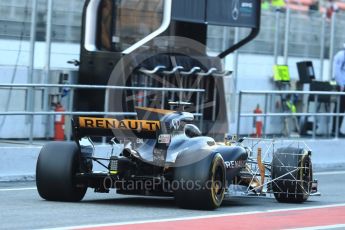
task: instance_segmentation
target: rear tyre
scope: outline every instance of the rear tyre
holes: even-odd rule
[[[272,169],[271,174],[273,182],[272,183],[272,190],[277,201],[287,203],[301,203],[306,201],[309,197],[311,191],[313,178],[312,165],[311,159],[309,154],[307,150],[295,148],[288,147],[290,148],[283,148],[279,149],[274,153],[272,163]]]
[[[36,183],[38,192],[41,197],[46,200],[53,201],[76,202],[82,200],[87,190],[87,186],[77,185],[75,181],[75,175],[79,170],[79,149],[76,143],[72,142],[52,142],[45,145],[42,149],[39,155],[36,168]]]
[[[213,210],[221,206],[224,196],[226,184],[225,183],[225,165],[222,156],[218,153],[212,153],[205,158],[193,164],[176,168],[174,179],[179,185],[175,192],[175,199],[178,206],[182,208],[191,209]]]

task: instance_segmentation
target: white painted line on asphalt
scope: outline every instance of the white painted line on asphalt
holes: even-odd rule
[[[318,209],[329,208],[340,207],[344,207],[345,205],[345,203],[338,203],[340,204],[327,205],[313,206],[297,208],[281,209],[276,209],[265,211],[260,212],[262,213],[269,212],[267,213],[275,212],[292,211],[300,211],[305,210]]]
[[[345,171],[334,171],[332,172],[318,172],[313,174],[317,176],[328,175],[340,175],[345,174]]]
[[[297,208],[283,209],[269,210],[263,211],[243,212],[226,214],[210,215],[192,216],[190,217],[172,218],[153,220],[135,221],[111,223],[100,224],[96,225],[89,225],[71,226],[56,228],[45,228],[40,230],[59,230],[72,229],[95,228],[104,227],[115,226],[132,225],[136,224],[155,223],[167,222],[178,221],[192,220],[203,219],[211,218],[226,217],[232,216],[249,215],[254,214],[271,213],[289,211],[299,211],[315,209],[331,208],[336,207],[341,207],[345,206],[345,203],[339,203],[341,204],[327,205],[316,206]]]
[[[316,230],[331,229],[341,229],[339,228],[343,229],[345,228],[345,224],[336,224],[336,225],[320,226],[308,227],[300,228],[286,229],[289,230]]]
[[[17,191],[24,191],[31,190],[35,190],[38,188],[34,187],[29,187],[27,188],[12,188],[0,189],[0,192]]]

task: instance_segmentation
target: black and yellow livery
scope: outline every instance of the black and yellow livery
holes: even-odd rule
[[[88,135],[97,136],[111,136],[122,137],[134,136],[140,138],[146,138],[150,139],[152,138],[156,138],[156,133],[160,131],[161,127],[160,121],[138,120],[126,120],[128,119],[120,120],[112,118],[104,118],[84,117],[80,117],[75,119],[75,127],[78,131],[79,135],[84,136],[90,136]]]
[[[80,128],[84,128],[111,129],[133,130],[140,132],[155,132],[159,130],[160,128],[160,122],[158,121],[153,121],[131,120],[121,120],[106,118],[99,118],[83,117],[79,117],[78,121],[80,122],[78,123]]]
[[[110,118],[78,117],[74,118],[74,132],[75,142],[54,142],[43,147],[38,160],[36,173],[38,190],[41,197],[48,200],[69,201],[80,201],[84,196],[87,188],[94,188],[96,192],[108,192],[114,188],[118,194],[137,195],[174,196],[178,205],[185,208],[214,209],[220,206],[231,185],[245,186],[255,195],[262,194],[265,178],[265,169],[272,171],[272,181],[271,188],[277,200],[281,202],[302,202],[307,200],[312,188],[312,172],[310,152],[295,148],[278,149],[273,159],[272,167],[268,167],[268,163],[257,163],[260,170],[260,181],[255,173],[249,170],[248,164],[253,164],[250,149],[243,147],[239,141],[231,146],[218,144],[213,138],[202,135],[201,131],[193,124],[193,115],[186,112],[159,110],[148,108],[138,108],[142,113],[138,112],[138,119],[133,120]],[[106,158],[98,157],[94,152],[93,144],[85,145],[85,139],[93,136],[112,137],[113,148]],[[101,164],[105,169],[101,172],[94,170],[94,163]],[[301,169],[293,172],[286,171],[289,167]],[[297,186],[298,190],[292,190],[292,186]]]

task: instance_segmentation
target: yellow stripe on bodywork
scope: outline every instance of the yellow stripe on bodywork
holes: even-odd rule
[[[176,112],[171,110],[158,109],[154,108],[142,107],[135,107],[135,109],[142,110],[150,112],[157,113],[163,115],[165,115],[170,114]]]

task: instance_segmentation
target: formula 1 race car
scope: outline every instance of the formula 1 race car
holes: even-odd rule
[[[270,162],[264,162],[260,148],[255,159],[251,148],[243,146],[244,140],[228,140],[224,143],[218,143],[211,137],[203,136],[197,127],[192,124],[194,118],[191,113],[148,108],[136,108],[139,120],[120,120],[108,118],[75,117],[73,123],[75,142],[54,142],[46,144],[41,151],[37,163],[36,174],[37,188],[41,197],[47,200],[56,201],[74,202],[82,200],[88,187],[94,188],[96,192],[108,192],[114,188],[118,194],[137,195],[166,196],[175,197],[177,205],[183,208],[202,209],[212,210],[218,208],[227,194],[231,194],[233,187],[245,187],[244,195],[263,195],[272,193],[278,202],[294,202],[298,203],[306,201],[310,195],[317,193],[317,182],[313,180],[311,152],[303,148],[285,147],[274,150]],[[113,147],[108,157],[95,157],[94,147],[89,137],[98,136],[113,138],[109,141]],[[93,169],[95,161],[106,169],[102,172],[98,172]]]

